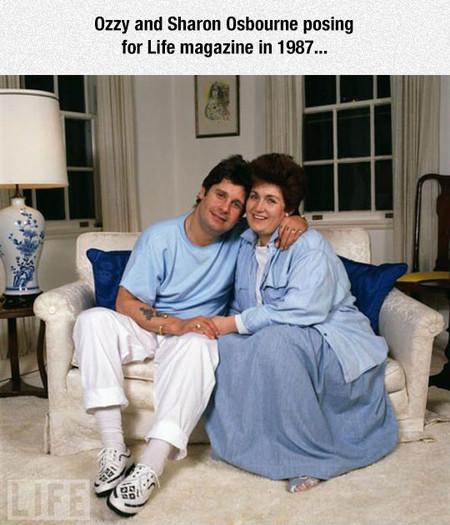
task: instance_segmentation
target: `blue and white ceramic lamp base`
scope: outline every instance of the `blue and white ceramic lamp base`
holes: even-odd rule
[[[11,199],[11,206],[0,210],[0,257],[3,263],[5,271],[5,295],[19,298],[21,296],[35,296],[41,292],[38,282],[38,265],[45,237],[45,220],[39,211],[25,205],[25,198],[15,197]]]

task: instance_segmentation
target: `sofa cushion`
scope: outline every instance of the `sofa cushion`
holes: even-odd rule
[[[153,395],[154,387],[153,382],[125,378],[123,384],[125,395],[129,403],[129,410],[136,411],[140,409],[154,409]],[[66,377],[67,392],[71,399],[78,399],[81,401],[83,398],[83,390],[81,384],[81,380],[80,371],[76,368],[71,368]]]
[[[404,372],[402,368],[397,361],[389,357],[388,357],[386,361],[385,368],[385,383],[386,389],[389,394],[400,391],[406,389],[406,381]]]
[[[86,251],[87,256],[92,265],[94,280],[95,295],[96,301],[96,306],[104,307],[115,310],[115,303],[121,279],[131,253],[129,250],[104,251],[99,249],[93,248]]]
[[[367,316],[375,333],[379,332],[379,314],[385,298],[394,286],[397,279],[407,271],[407,263],[390,263],[382,264],[378,266],[354,261],[341,256],[341,259],[347,272],[351,285],[351,291],[356,299],[356,305],[361,312]]]
[[[149,361],[142,363],[133,363],[123,366],[124,376],[125,376],[124,385],[125,394],[130,404],[127,409],[128,412],[132,412],[132,424],[137,425],[135,420],[139,413],[138,411],[143,409],[148,410],[153,410],[153,361]],[[396,414],[398,418],[403,418],[407,416],[408,404],[408,398],[406,387],[405,375],[402,368],[394,359],[388,358],[386,362],[385,381],[386,389],[388,393]],[[71,368],[66,377],[67,392],[72,400],[81,402],[83,398],[83,390],[81,386],[81,382],[80,371],[76,368]],[[191,437],[190,442],[205,442],[199,438],[195,439]],[[146,429],[151,415],[146,414],[147,421],[144,421]],[[142,438],[148,430],[145,430],[140,435],[132,436]],[[128,434],[130,429],[126,426]]]
[[[123,365],[123,374],[126,379],[136,379],[146,381],[154,381],[154,359],[148,359],[143,362],[138,362],[126,364]]]
[[[153,382],[154,378],[154,359],[148,359],[143,362],[137,362],[125,364],[122,365],[123,374],[125,379],[134,379]],[[78,368],[78,365],[75,352],[73,353],[71,364],[74,368]]]

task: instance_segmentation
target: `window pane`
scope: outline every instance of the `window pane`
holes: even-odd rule
[[[323,76],[305,76],[305,107],[311,107],[332,104],[336,103],[336,76]]]
[[[69,195],[70,217],[72,219],[80,219],[95,218],[94,186],[93,177],[93,173],[89,172],[68,172],[69,184]]]
[[[338,119],[338,158],[359,157],[370,156],[370,118],[369,107],[338,111],[337,117]]]
[[[22,193],[25,199],[25,205],[31,207],[33,207],[32,200],[32,190],[30,189],[26,189],[22,191]]]
[[[332,112],[309,114],[304,115],[304,161],[331,159],[333,158],[333,143]]]
[[[366,162],[362,163],[349,163],[339,164],[338,169],[339,211],[363,210],[370,210],[371,191],[370,174],[370,163]]]
[[[65,124],[66,151],[67,163],[68,166],[86,167],[92,167],[91,129],[90,122],[82,120],[66,119]]]
[[[61,220],[65,219],[64,198],[64,188],[57,188],[53,189],[46,189],[36,190],[37,208],[44,216],[45,220]]]
[[[341,102],[347,102],[371,99],[373,98],[373,76],[368,76],[357,75],[353,76],[340,76],[340,96]]]
[[[30,89],[39,90],[50,92],[54,92],[53,76],[49,75],[45,76],[33,75],[29,75],[24,77],[25,87],[26,89]]]
[[[392,210],[393,208],[392,172],[392,160],[380,160],[375,162],[375,204],[377,210]]]
[[[390,76],[377,76],[377,97],[380,98],[389,97],[391,96],[390,89]]]
[[[391,105],[375,106],[375,155],[390,155],[392,151],[391,126]]]
[[[334,211],[334,193],[333,170],[333,165],[321,165],[319,166],[305,166],[306,187],[305,206],[305,211]]]
[[[84,76],[59,76],[58,78],[59,96],[61,109],[66,111],[83,112],[85,111]]]

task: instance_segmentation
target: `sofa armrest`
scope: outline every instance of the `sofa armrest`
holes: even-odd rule
[[[95,305],[95,299],[93,290],[87,282],[83,280],[79,280],[41,294],[34,302],[34,311],[36,316],[46,322],[50,322],[58,320],[62,318],[70,319],[74,321],[82,311]]]
[[[94,291],[86,281],[80,280],[43,293],[34,301],[34,308],[35,316],[46,322],[46,341],[49,402],[54,406],[66,391],[66,377],[70,368],[74,348],[72,334],[76,318],[81,312],[95,305]]]
[[[428,392],[428,382],[434,337],[444,329],[444,320],[441,314],[394,288],[384,301],[380,314],[380,334],[385,337],[389,347],[390,354],[401,366],[405,372],[406,384],[408,396],[408,428],[404,428],[404,432],[419,432],[423,430],[423,423]]]

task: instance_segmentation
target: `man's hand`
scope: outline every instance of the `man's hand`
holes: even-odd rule
[[[139,300],[127,290],[120,286],[116,302],[116,310],[120,313],[127,315],[139,324],[145,330],[162,335],[182,335],[186,333],[191,332],[202,334],[211,339],[215,339],[219,334],[217,328],[211,319],[206,317],[200,316],[190,319],[184,320],[158,312],[154,307],[146,304]]]
[[[218,329],[213,321],[209,318],[201,316],[198,316],[194,318],[185,320],[177,318],[169,318],[168,322],[164,326],[164,333],[170,335],[175,335],[179,336],[189,332],[198,333],[206,336],[210,339],[215,339],[219,334]]]
[[[230,333],[234,333],[238,332],[234,316],[222,317],[224,316],[216,316],[212,318],[212,319],[219,332],[219,335],[225,335]]]
[[[279,236],[276,242],[276,246],[283,250],[289,248],[308,228],[308,223],[306,219],[296,215],[286,217],[281,223],[279,229]]]

